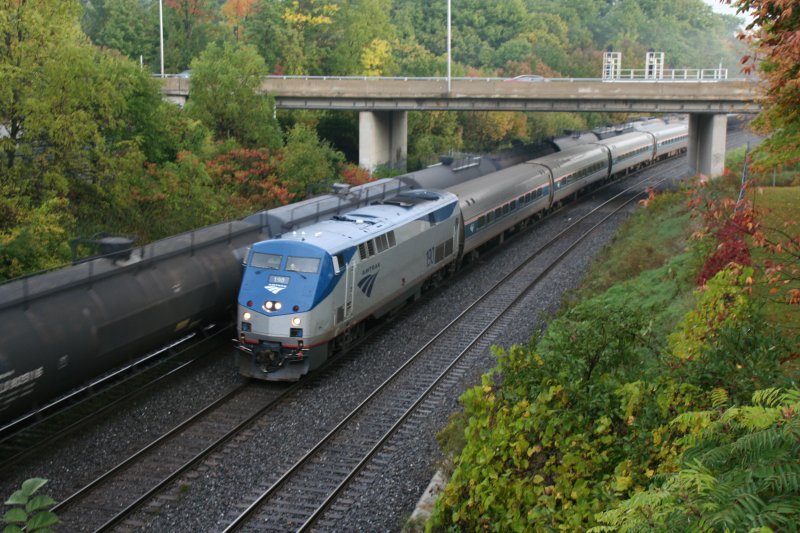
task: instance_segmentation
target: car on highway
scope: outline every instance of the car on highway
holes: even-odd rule
[[[505,81],[535,82],[545,82],[550,80],[542,76],[533,74],[526,74],[524,75],[520,75],[510,79]]]

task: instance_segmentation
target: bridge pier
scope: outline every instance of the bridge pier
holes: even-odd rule
[[[688,161],[693,172],[710,177],[720,176],[724,170],[726,147],[727,116],[723,114],[703,114],[695,113],[689,115],[689,128]]]
[[[378,165],[388,165],[402,170],[406,170],[407,151],[408,111],[360,111],[359,116],[359,166],[373,172]]]

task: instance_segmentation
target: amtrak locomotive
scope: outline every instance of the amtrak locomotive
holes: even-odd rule
[[[255,244],[248,255],[239,298],[239,347],[251,356],[240,358],[240,370],[243,375],[276,380],[294,380],[322,364],[333,350],[344,348],[360,334],[366,319],[383,315],[408,298],[418,294],[423,283],[454,264],[459,251],[462,231],[458,198],[451,193],[440,191],[412,190],[335,218],[309,226],[288,236]]]
[[[365,320],[378,318],[416,294],[426,283],[455,269],[466,254],[562,204],[584,190],[652,164],[658,160],[684,152],[689,141],[686,123],[666,124],[662,121],[637,131],[568,148],[530,161],[447,187],[447,191],[423,190],[407,191],[288,235],[254,244],[247,257],[238,303],[238,348],[247,355],[239,357],[241,374],[266,380],[295,380],[321,365],[330,354],[346,347],[363,332]]]

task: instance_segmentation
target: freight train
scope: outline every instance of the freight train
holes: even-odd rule
[[[379,318],[420,293],[425,284],[455,270],[463,258],[487,242],[577,196],[582,191],[650,165],[659,160],[685,152],[688,145],[688,125],[662,123],[643,126],[641,130],[566,148],[475,179],[435,189],[406,190],[350,212],[253,245],[248,253],[238,301],[237,324],[240,374],[258,379],[294,381],[318,367],[334,353],[345,349],[361,336],[368,321]]]
[[[0,426],[24,413],[41,408],[56,397],[85,384],[113,368],[219,320],[229,321],[235,311],[236,297],[241,282],[243,254],[250,244],[275,235],[286,233],[409,190],[428,188],[442,189],[581,142],[596,141],[606,133],[567,136],[489,156],[448,156],[439,163],[423,170],[354,187],[338,187],[335,192],[255,214],[244,219],[216,225],[85,261],[67,268],[0,284]]]

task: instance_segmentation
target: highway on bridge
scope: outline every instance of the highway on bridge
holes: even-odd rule
[[[277,107],[292,109],[320,109],[370,111],[450,110],[511,111],[545,112],[550,111],[593,112],[686,113],[757,113],[759,109],[757,84],[746,80],[609,80],[593,79],[548,79],[544,81],[528,82],[494,78],[453,78],[449,85],[447,78],[389,78],[269,76],[263,79],[261,90],[274,96]],[[168,77],[163,80],[163,91],[167,97],[187,98],[190,87],[190,78]]]

